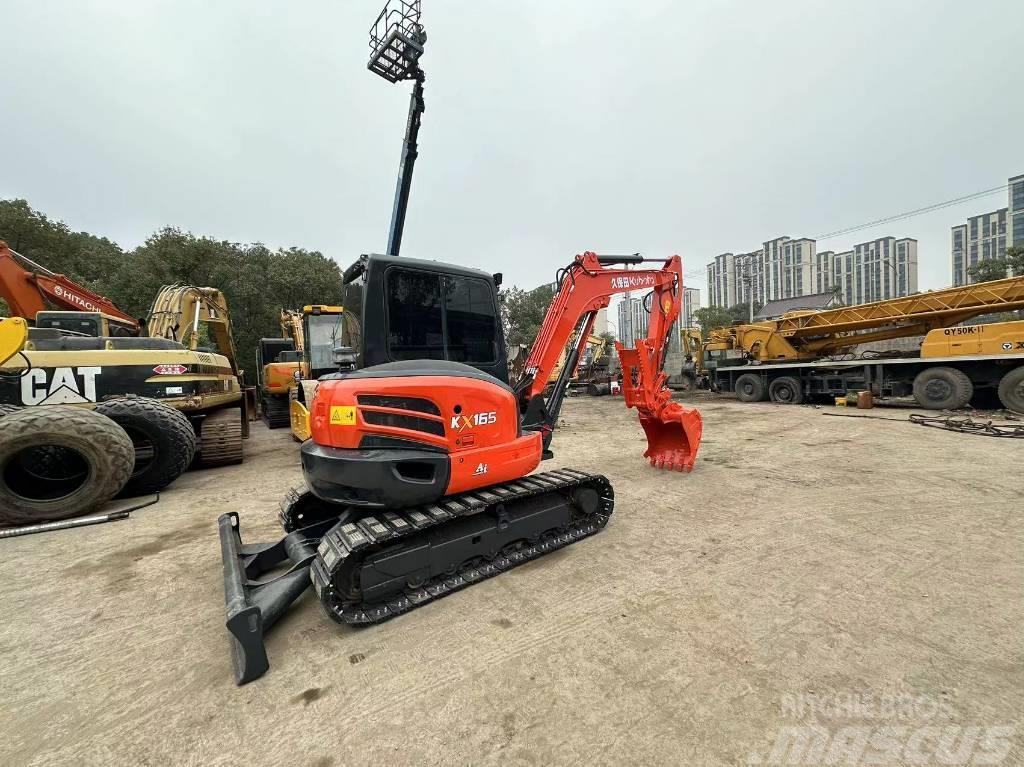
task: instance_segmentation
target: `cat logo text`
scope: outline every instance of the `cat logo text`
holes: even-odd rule
[[[490,411],[467,415],[456,415],[451,418],[450,428],[458,432],[462,432],[471,428],[493,424],[497,422],[496,411]]]

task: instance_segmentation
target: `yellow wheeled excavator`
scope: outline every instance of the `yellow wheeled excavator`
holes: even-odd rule
[[[27,406],[66,404],[94,407],[105,400],[128,395],[157,400],[184,413],[193,427],[198,443],[197,463],[206,467],[241,462],[243,439],[248,433],[242,371],[238,367],[228,308],[222,292],[214,288],[185,285],[166,285],[157,294],[145,319],[139,322],[105,298],[19,254],[0,241],[0,296],[29,326],[22,352],[5,362],[0,381],[0,405]]]

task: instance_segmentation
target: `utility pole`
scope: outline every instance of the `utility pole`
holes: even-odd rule
[[[746,287],[748,293],[749,307],[749,323],[753,324],[754,318],[754,306],[753,283],[749,258],[743,264],[743,271],[741,277],[743,282]]]

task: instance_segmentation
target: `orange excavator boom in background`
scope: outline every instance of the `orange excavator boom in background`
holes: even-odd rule
[[[91,291],[67,277],[54,272],[9,248],[5,242],[0,241],[0,295],[7,303],[13,316],[22,317],[33,323],[38,312],[46,311],[54,307],[59,310],[93,312],[98,312],[118,321],[136,336],[142,331],[137,320],[117,307],[112,301]]]

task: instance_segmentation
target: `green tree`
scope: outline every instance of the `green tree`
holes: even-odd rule
[[[0,200],[0,240],[4,240],[15,251],[55,272],[67,275],[87,288],[103,295],[108,295],[108,284],[111,277],[122,265],[124,254],[120,247],[112,241],[83,232],[72,232],[64,222],[50,220],[46,215],[36,211],[23,199]]]
[[[526,291],[514,286],[500,291],[499,298],[507,345],[513,347],[519,344],[532,345],[539,331],[555,293],[554,286],[544,285],[532,290]]]
[[[733,305],[727,309],[732,319],[731,324],[747,324],[750,320],[750,305],[746,302],[742,302]],[[758,311],[762,308],[763,304],[758,301],[754,301],[753,308],[753,313],[756,315]]]
[[[696,309],[693,313],[694,319],[700,326],[702,337],[706,340],[711,329],[727,327],[735,324],[732,312],[729,308],[717,306],[709,306]]]
[[[241,244],[199,236],[175,227],[161,228],[136,249],[126,252],[108,239],[70,230],[66,225],[32,209],[25,200],[0,200],[0,236],[17,252],[113,300],[122,310],[142,319],[148,314],[154,297],[162,286],[177,283],[220,288],[228,302],[240,366],[247,371],[247,381],[254,381],[255,349],[259,337],[280,335],[278,319],[280,308],[299,309],[306,304],[342,304],[341,273],[337,263],[318,252],[295,247],[273,251],[260,243]],[[7,309],[0,301],[0,311]]]
[[[1008,266],[1007,259],[998,259],[992,258],[980,261],[976,264],[968,268],[968,275],[976,282],[984,282],[1006,278]]]
[[[1006,261],[1008,265],[1012,270],[1014,275],[1019,276],[1024,275],[1024,246],[1017,245],[1006,249]]]

